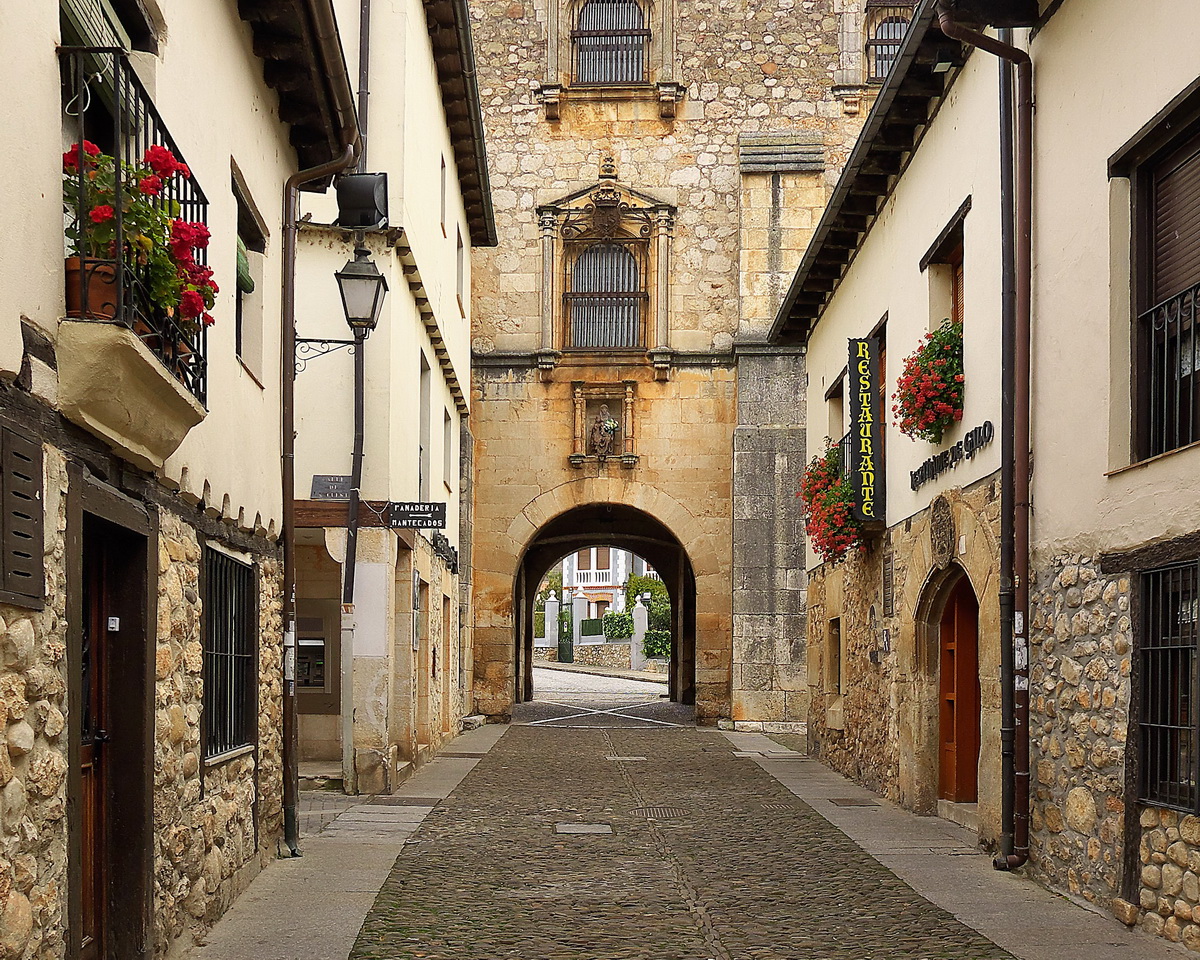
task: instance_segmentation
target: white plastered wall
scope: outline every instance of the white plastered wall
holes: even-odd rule
[[[979,54],[970,58],[910,164],[813,332],[808,345],[809,396],[808,448],[813,455],[823,450],[829,423],[824,395],[847,367],[847,339],[869,336],[883,317],[887,315],[887,430],[886,453],[887,525],[893,525],[927,507],[934,497],[950,488],[967,486],[999,469],[999,443],[995,442],[913,492],[909,474],[931,456],[961,440],[967,431],[989,420],[1000,427],[1000,271],[998,123],[997,100],[998,73],[995,59]],[[903,437],[893,421],[893,396],[904,361],[939,318],[931,315],[930,272],[920,270],[920,260],[968,197],[973,201],[964,223],[964,415],[939,445]],[[820,557],[809,551],[810,568],[820,564]]]

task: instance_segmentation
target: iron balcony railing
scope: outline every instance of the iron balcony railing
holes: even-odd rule
[[[1140,391],[1143,408],[1144,441],[1143,456],[1155,456],[1200,440],[1200,343],[1196,337],[1197,314],[1200,283],[1141,314],[1139,319],[1141,344],[1139,372],[1144,381]]]
[[[849,479],[851,475],[851,463],[853,456],[853,431],[848,431],[838,442],[841,473],[843,478]]]
[[[160,253],[163,245],[162,224],[167,222],[167,237],[172,237],[173,223],[181,221],[190,230],[207,223],[208,202],[123,50],[105,47],[61,47],[64,116],[76,163],[64,162],[64,195],[65,227],[76,257],[68,257],[68,314],[78,318],[119,323],[131,329],[198,401],[206,403],[207,361],[206,310],[188,317],[165,291],[179,275],[171,276]],[[186,251],[199,271],[206,272],[206,226],[199,245]],[[178,162],[177,174],[151,178],[146,171],[166,173],[161,163],[167,155]],[[154,155],[158,171],[148,163]]]

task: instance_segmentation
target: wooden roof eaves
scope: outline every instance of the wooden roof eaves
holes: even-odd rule
[[[498,242],[491,193],[483,129],[482,110],[478,87],[469,13],[466,0],[422,0],[442,101],[452,142],[456,167],[473,246],[495,246]]]
[[[882,208],[936,111],[929,111],[931,102],[943,103],[951,76],[940,90],[930,83],[933,74],[919,75],[914,68],[919,62],[928,60],[929,49],[950,43],[935,27],[937,0],[922,0],[912,19],[894,66],[881,89],[822,216],[768,334],[769,343],[804,342],[826,308],[838,283],[861,247]],[[866,202],[876,206],[851,247],[844,246],[848,227],[860,227],[861,220],[842,220],[842,210],[848,207],[860,218]],[[838,279],[827,289],[827,277],[810,276],[817,264],[838,269]],[[869,172],[868,158],[879,171],[890,168],[879,161],[879,156],[898,156],[901,162],[889,165],[896,173]],[[902,142],[905,136],[911,141],[906,148]]]

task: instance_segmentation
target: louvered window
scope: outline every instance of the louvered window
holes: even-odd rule
[[[255,743],[257,736],[257,684],[256,679],[258,622],[254,567],[210,548],[205,551],[204,623],[205,643],[203,696],[204,716],[205,756],[211,758]]]
[[[1200,136],[1194,133],[1185,141],[1150,161],[1137,172],[1139,204],[1143,213],[1139,218],[1141,262],[1139,273],[1137,343],[1138,452],[1143,459],[1200,441],[1200,344],[1196,336],[1197,300],[1200,295]]]
[[[606,242],[587,245],[575,260],[570,271],[570,288],[566,296],[568,322],[567,347],[577,349],[622,349],[637,348],[643,345],[643,311],[647,299],[638,258],[627,244]]]
[[[42,485],[43,457],[41,442],[23,435],[6,426],[0,426],[0,507],[3,513],[0,523],[1,550],[0,555],[0,600],[23,607],[42,608],[45,594]]]
[[[646,28],[644,11],[637,0],[586,0],[581,9],[572,36],[575,52],[575,81],[580,84],[609,84],[640,83],[646,81],[645,64],[650,31]]]

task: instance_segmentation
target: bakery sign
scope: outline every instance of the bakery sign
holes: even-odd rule
[[[854,491],[853,512],[859,520],[883,522],[885,518],[885,494],[883,452],[881,441],[882,424],[879,343],[877,338],[849,339],[848,379],[850,384],[851,427],[845,468]]]

